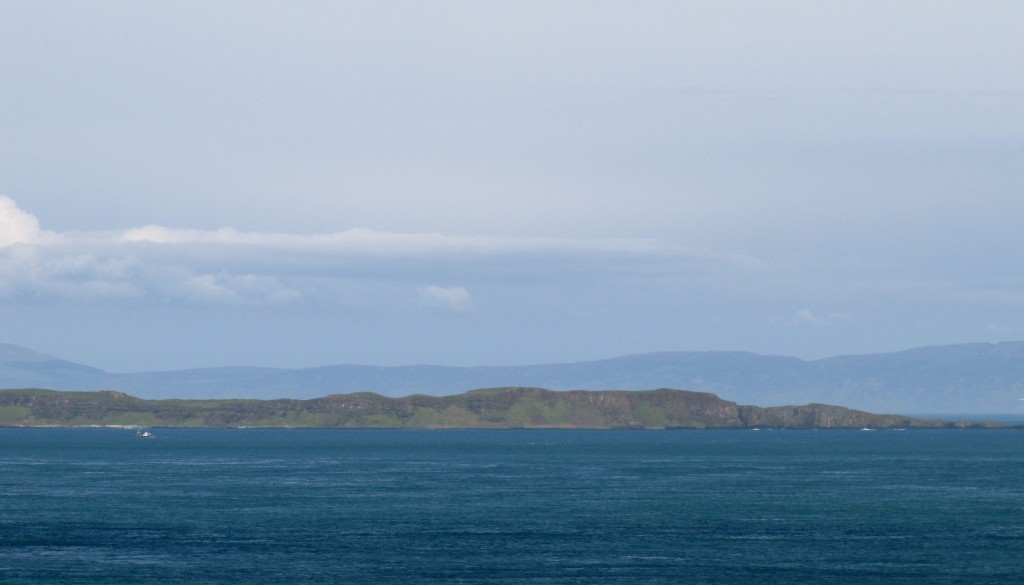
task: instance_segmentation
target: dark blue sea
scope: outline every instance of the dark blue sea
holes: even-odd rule
[[[636,584],[641,583],[1024,584],[1024,431],[575,431],[155,430],[153,439],[136,439],[134,431],[113,429],[0,429],[0,583],[120,584],[173,583],[205,584],[406,583]]]

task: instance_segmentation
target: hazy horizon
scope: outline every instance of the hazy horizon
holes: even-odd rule
[[[827,355],[813,358],[809,358],[793,355],[765,353],[742,350],[714,349],[706,350],[661,350],[601,356],[576,360],[540,362],[459,364],[432,362],[382,364],[384,363],[344,362],[314,363],[292,366],[278,366],[254,363],[231,363],[150,370],[139,369],[111,370],[90,363],[77,361],[55,353],[0,340],[0,350],[5,346],[11,346],[87,366],[98,368],[112,374],[129,374],[162,371],[168,372],[190,370],[226,368],[261,368],[287,370],[315,369],[320,367],[343,366],[394,368],[411,367],[474,368],[510,368],[598,362],[627,358],[658,355],[689,354],[746,354],[769,358],[792,358],[807,363],[837,358],[879,356],[931,349],[964,346],[997,346],[1005,344],[1024,344],[1022,340],[1008,340],[997,342],[970,342],[910,347],[886,351]]]

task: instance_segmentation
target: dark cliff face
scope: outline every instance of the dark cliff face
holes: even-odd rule
[[[477,390],[458,395],[438,397],[416,395],[392,399],[372,393],[338,394],[310,400],[143,400],[118,392],[60,392],[41,390],[0,391],[0,425],[17,426],[126,425],[205,427],[259,426],[263,427],[416,428],[734,428],[750,427],[803,428],[852,428],[943,427],[951,424],[894,415],[879,415],[830,405],[771,407],[741,406],[708,393],[663,389],[651,391],[553,391],[537,388],[512,387]]]
[[[926,420],[897,415],[880,415],[829,405],[812,404],[804,406],[788,406],[763,408],[755,406],[743,406],[739,407],[742,426],[751,427],[804,428],[914,428],[941,427],[947,425],[942,421]]]

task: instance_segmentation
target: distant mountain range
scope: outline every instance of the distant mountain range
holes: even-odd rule
[[[452,395],[479,388],[518,386],[540,387],[558,390],[630,390],[672,388],[715,393],[722,398],[744,404],[779,405],[826,403],[871,411],[919,414],[985,414],[1024,415],[1024,341],[993,344],[982,343],[929,347],[882,354],[844,356],[807,361],[792,357],[768,356],[742,352],[672,352],[641,354],[587,362],[519,366],[459,367],[417,365],[396,367],[341,365],[296,369],[248,367],[210,368],[163,372],[111,373],[17,346],[0,343],[0,388],[44,388],[58,390],[117,390],[148,399],[175,398],[285,398],[308,399],[333,394],[367,391],[393,397],[415,394]]]

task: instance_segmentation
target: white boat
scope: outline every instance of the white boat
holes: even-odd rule
[[[148,431],[141,430],[137,431],[136,436],[142,438],[150,438],[154,435]]]

